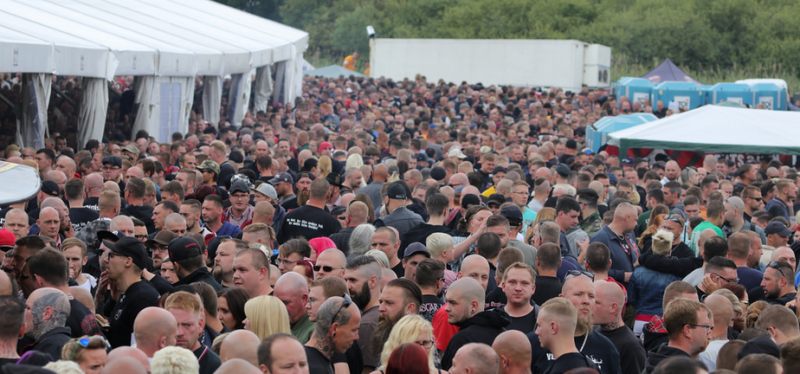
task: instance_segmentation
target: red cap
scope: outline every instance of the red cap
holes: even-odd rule
[[[0,229],[0,247],[11,246],[9,247],[14,247],[16,239],[13,233],[10,231],[6,229]]]
[[[326,142],[321,142],[318,148],[318,152],[320,152],[325,148],[333,148],[331,144],[332,143]]]

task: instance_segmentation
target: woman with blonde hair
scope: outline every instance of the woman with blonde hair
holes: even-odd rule
[[[245,312],[246,318],[244,322],[245,329],[253,332],[262,340],[271,335],[277,333],[284,333],[291,334],[288,312],[285,306],[281,300],[275,297],[266,295],[262,295],[251,299],[245,305]]]
[[[545,207],[545,208],[540,209],[536,216],[536,217],[529,227],[530,228],[526,231],[525,238],[525,243],[530,243],[535,231],[533,229],[536,225],[538,223],[544,220],[555,220],[556,216],[556,212],[554,208]]]
[[[332,159],[328,156],[321,156],[318,161],[318,173],[317,177],[325,178],[332,170]]]
[[[104,367],[107,358],[106,343],[102,337],[96,336],[82,336],[84,337],[72,339],[62,346],[61,359],[72,361],[78,364],[81,370],[87,374],[100,374]]]
[[[421,346],[426,352],[428,359],[428,365],[431,374],[446,373],[445,371],[440,371],[437,367],[434,360],[433,329],[431,323],[419,315],[407,315],[400,319],[393,328],[383,348],[380,358],[381,365],[372,374],[380,374],[386,372],[386,366],[394,349],[405,343],[415,343]]]

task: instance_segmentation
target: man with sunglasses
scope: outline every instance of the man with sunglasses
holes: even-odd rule
[[[761,285],[763,289],[766,302],[775,305],[784,305],[790,301],[794,300],[796,296],[796,290],[794,286],[794,271],[792,265],[785,261],[771,261],[767,266]]]
[[[343,297],[331,297],[321,305],[316,315],[316,325],[311,337],[305,346],[310,373],[334,374],[332,359],[335,354],[344,354],[359,337],[359,326],[361,322],[361,314],[357,305],[345,293]]]
[[[739,283],[736,263],[729,259],[721,256],[717,256],[710,259],[705,265],[703,281],[696,286],[699,301],[703,301],[707,295],[709,295],[726,284],[732,283],[735,284]]]
[[[743,215],[744,219],[749,223],[753,214],[758,211],[764,208],[764,204],[761,191],[758,187],[752,186],[748,186],[742,191],[741,198],[745,204]]]

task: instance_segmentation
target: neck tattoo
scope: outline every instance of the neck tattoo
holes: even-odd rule
[[[601,326],[601,330],[604,331],[611,331],[616,329],[620,327],[621,325],[618,320],[616,320],[606,324],[602,324]]]

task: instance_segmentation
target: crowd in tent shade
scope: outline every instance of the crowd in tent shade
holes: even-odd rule
[[[740,165],[728,158],[700,154],[700,162],[686,166],[664,154],[651,158],[622,157],[585,146],[586,128],[602,118],[636,112],[674,114],[663,106],[632,102],[600,89],[574,92],[431,82],[420,76],[402,81],[368,78],[304,78],[302,95],[292,103],[272,103],[267,112],[248,113],[241,124],[209,123],[193,111],[185,132],[173,133],[171,143],[158,142],[145,132],[76,144],[56,127],[40,150],[7,143],[2,158],[37,170],[42,186],[32,199],[9,204],[0,210],[0,251],[4,252],[0,278],[0,371],[7,373],[352,373],[487,373],[800,373],[800,330],[796,313],[797,257],[800,241],[797,169],[769,156]]]

